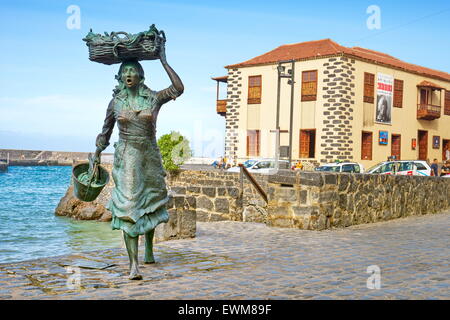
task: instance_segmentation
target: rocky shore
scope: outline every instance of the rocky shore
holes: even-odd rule
[[[169,214],[169,221],[158,226],[155,231],[155,240],[156,242],[174,239],[189,238],[195,237],[196,233],[196,202],[194,197],[186,195],[170,193],[170,198],[167,206]],[[111,196],[111,192],[114,186],[114,182],[111,178],[95,201],[89,202],[82,201],[76,198],[73,193],[73,185],[70,185],[66,193],[60,201],[55,210],[56,216],[64,216],[79,220],[95,220],[105,222],[111,221],[112,217],[110,211],[106,209],[106,205]],[[112,169],[112,164],[101,164],[110,174]]]

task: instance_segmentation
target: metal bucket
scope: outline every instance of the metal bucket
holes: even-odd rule
[[[98,165],[99,173],[99,180],[95,181],[95,185],[91,184],[88,185],[78,180],[78,177],[83,173],[88,172],[89,168],[89,163],[82,163],[73,167],[72,173],[72,177],[74,189],[74,195],[79,199],[86,202],[90,202],[96,199],[104,187],[109,181],[109,173],[102,166]]]

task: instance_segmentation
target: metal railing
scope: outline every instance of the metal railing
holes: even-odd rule
[[[268,198],[266,193],[265,192],[248,170],[247,170],[243,164],[239,164],[240,170],[240,180],[241,196],[243,192],[243,180],[244,174],[247,178],[255,188],[260,195],[265,201],[267,204],[268,202]]]

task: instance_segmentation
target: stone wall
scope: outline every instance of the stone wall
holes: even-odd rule
[[[223,171],[200,171],[186,170],[181,171],[179,175],[169,177],[168,182],[172,190],[179,193],[195,196],[197,200],[197,221],[218,221],[225,220],[255,222],[267,222],[267,204],[248,180],[245,177],[241,187],[240,180],[240,174]],[[267,190],[268,184],[268,175],[253,174],[254,177],[264,190]]]
[[[354,97],[355,79],[354,70],[355,60],[342,56],[329,58],[324,62],[323,81],[324,87],[322,89],[324,102],[323,109],[324,120],[323,121],[323,128],[320,134],[320,138],[322,150],[318,157],[323,164],[334,160],[349,161],[353,160],[353,139],[352,135],[353,121],[353,110],[355,102]]]
[[[267,204],[245,177],[241,187],[240,174],[221,171],[202,171],[182,170],[176,175],[169,175],[167,180],[172,198],[168,212],[174,212],[172,221],[184,221],[183,215],[188,215],[191,222],[194,216],[196,221],[217,221],[224,220],[262,222],[271,226],[318,230],[346,227],[352,225],[382,221],[408,216],[440,212],[450,207],[450,179],[434,177],[331,173],[280,170],[278,174],[272,175],[254,174],[255,178],[268,195]],[[73,198],[70,188],[58,207],[57,214],[67,215],[80,219],[93,219],[106,220],[110,219],[110,214],[104,207],[110,195],[111,182],[94,202],[87,204]],[[174,234],[179,227],[175,224],[166,230],[167,234]]]
[[[435,177],[382,175],[308,172],[285,172],[269,177],[269,203],[267,207],[269,216],[268,224],[272,226],[317,230],[345,227],[352,225],[382,221],[414,215],[430,214],[440,212],[450,207],[450,179]]]
[[[227,91],[227,95],[228,99],[226,108],[225,123],[226,130],[225,133],[225,156],[229,159],[233,161],[237,161],[238,139],[238,127],[239,111],[240,113],[239,107],[241,102],[242,86],[242,78],[241,71],[235,68],[235,69],[228,69]]]

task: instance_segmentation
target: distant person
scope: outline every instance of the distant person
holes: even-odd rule
[[[436,159],[434,159],[432,164],[431,165],[431,175],[433,176],[437,176],[435,177],[439,176],[438,173],[438,160]]]
[[[303,165],[301,161],[297,161],[294,166],[293,165],[291,169],[294,170],[301,170],[303,169]]]
[[[222,169],[226,169],[227,167],[227,158],[225,157],[224,156],[221,160],[221,167]]]
[[[445,152],[445,157],[446,159],[444,160],[449,161],[450,161],[450,148],[447,148]]]
[[[440,176],[444,176],[445,175],[450,174],[450,161],[446,161],[442,167],[441,170]]]

